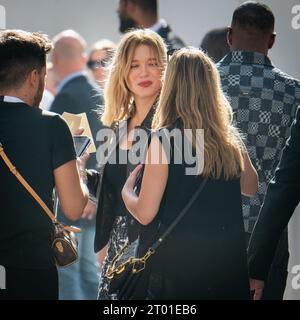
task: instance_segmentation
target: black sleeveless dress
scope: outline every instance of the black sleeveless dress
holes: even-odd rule
[[[250,295],[247,266],[246,247],[242,214],[240,179],[234,179],[229,181],[209,179],[203,190],[189,211],[167,237],[152,257],[151,263],[151,273],[147,299],[249,299]],[[170,138],[171,153],[167,185],[162,199],[159,211],[155,219],[160,221],[160,233],[168,227],[188,202],[204,178],[200,175],[186,175],[186,169],[189,165],[185,163],[179,164],[174,164],[174,154],[181,149],[175,148],[174,139]],[[151,242],[142,238],[144,227],[141,231],[141,250],[145,251]]]

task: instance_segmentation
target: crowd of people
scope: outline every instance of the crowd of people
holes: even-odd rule
[[[299,202],[300,118],[300,82],[274,66],[267,55],[275,41],[275,18],[270,7],[260,2],[246,1],[234,10],[230,27],[212,30],[201,42],[200,49],[186,45],[158,15],[157,0],[120,0],[118,8],[122,37],[118,44],[103,38],[92,45],[87,56],[85,39],[73,30],[63,30],[50,41],[44,34],[17,30],[0,31],[0,163],[1,184],[0,265],[6,269],[6,290],[0,290],[0,299],[107,300],[114,299],[110,293],[110,280],[106,275],[115,255],[127,244],[139,240],[138,251],[140,257],[170,227],[189,203],[191,207],[155,252],[147,268],[147,280],[137,284],[140,299],[156,299],[247,300],[251,299],[282,300],[286,284],[288,258],[287,224]],[[53,231],[53,224],[39,205],[22,186],[3,161],[7,156],[18,171],[64,224],[80,227],[81,232],[77,234],[79,260],[69,267],[57,269],[49,240]],[[77,115],[86,113],[97,152],[77,159],[70,129],[61,115],[66,112]],[[202,192],[190,203],[202,184]],[[56,197],[60,205],[54,208]]]

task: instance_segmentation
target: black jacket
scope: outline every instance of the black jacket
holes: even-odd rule
[[[182,39],[175,35],[170,26],[164,21],[163,25],[161,26],[157,32],[164,40],[166,44],[168,50],[173,49],[179,49],[187,45],[182,41]]]
[[[104,173],[107,162],[100,166],[99,171],[91,170],[87,170],[88,182],[88,187],[90,194],[98,200],[98,205],[96,219],[96,230],[94,246],[95,253],[96,252],[100,251],[108,242],[113,223],[116,216],[113,210],[114,197],[113,193],[106,182]],[[129,240],[131,241],[135,239],[137,235],[139,227],[139,223],[128,213],[128,226]],[[116,149],[124,134],[125,129],[127,129],[127,120],[120,122],[117,127],[116,134],[116,142],[109,152],[110,154]],[[139,128],[146,130],[150,134],[152,120],[154,112],[154,108],[151,108],[148,114]],[[131,173],[136,166],[131,164],[127,164],[127,176]],[[147,149],[148,144],[145,144],[145,152]],[[131,148],[129,152],[133,152],[133,148]]]
[[[60,92],[56,96],[51,106],[50,110],[57,113],[62,114],[66,112],[74,114],[86,113],[96,147],[97,147],[96,138],[97,133],[102,126],[98,114],[100,113],[103,102],[103,97],[102,93],[95,84],[84,75],[80,75],[70,80],[70,81],[65,84]],[[88,168],[96,168],[96,158],[94,154],[92,154],[88,162]]]

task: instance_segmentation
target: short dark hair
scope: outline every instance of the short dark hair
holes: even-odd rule
[[[227,42],[227,33],[228,29],[229,28],[225,27],[223,28],[219,28],[210,30],[208,33],[206,33],[200,45],[200,48],[214,60],[214,62],[218,62],[220,60],[229,52],[230,52],[230,48]]]
[[[37,32],[28,32],[21,30],[4,30],[0,32],[0,89],[2,90],[20,87],[24,82],[30,72],[36,68],[39,72],[46,64],[46,57],[52,47],[51,43],[47,37],[47,36]]]
[[[273,33],[274,29],[275,18],[269,6],[265,4],[254,1],[247,1],[236,8],[233,14],[231,26],[233,27],[236,25],[243,28],[251,27],[264,33]]]
[[[147,12],[151,12],[153,14],[157,15],[157,0],[129,0],[135,3],[138,6],[144,11]]]

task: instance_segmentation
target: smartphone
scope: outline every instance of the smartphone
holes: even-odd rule
[[[76,156],[79,157],[84,153],[90,144],[91,143],[91,139],[89,137],[85,136],[73,136],[74,146],[75,146]]]

